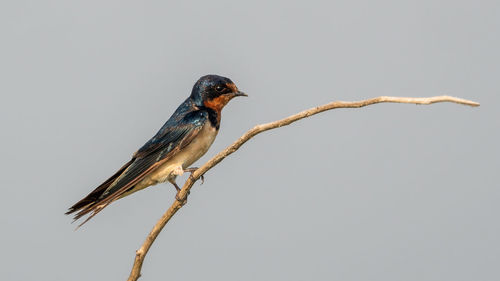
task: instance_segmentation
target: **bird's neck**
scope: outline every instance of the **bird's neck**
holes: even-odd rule
[[[199,109],[202,109],[208,112],[208,115],[209,121],[213,127],[214,127],[218,130],[220,126],[220,121],[221,111],[219,111],[212,109],[213,108],[203,106],[203,107]]]

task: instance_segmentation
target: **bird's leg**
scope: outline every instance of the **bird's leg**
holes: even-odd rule
[[[190,172],[192,177],[193,172],[194,172],[199,168],[197,167],[192,167],[182,170],[185,172]],[[204,175],[201,175],[201,184],[205,183],[204,182]]]
[[[183,205],[187,203],[187,196],[186,197],[184,200],[181,200],[180,196],[179,198],[179,194],[181,190],[177,184],[176,184],[175,179],[169,179],[169,182],[176,188],[177,192],[175,197],[177,201],[183,202],[182,203]],[[189,195],[191,193],[188,191],[187,195]]]
[[[178,194],[178,191],[179,193],[181,189],[180,188],[176,183],[175,180],[171,180],[170,183],[173,184]]]

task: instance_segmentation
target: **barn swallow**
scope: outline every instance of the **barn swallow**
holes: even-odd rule
[[[221,112],[224,106],[234,97],[247,95],[239,90],[230,79],[215,75],[207,75],[200,78],[194,85],[190,96],[183,102],[155,135],[133,154],[132,159],[124,165],[113,175],[85,197],[69,208],[66,214],[77,213],[73,216],[75,221],[87,214],[91,214],[80,226],[85,223],[110,204],[115,201],[147,187],[168,181],[177,189],[177,195],[180,190],[174,179],[185,172],[193,172],[197,168],[187,168],[205,154],[214,141],[219,129],[221,118]]]

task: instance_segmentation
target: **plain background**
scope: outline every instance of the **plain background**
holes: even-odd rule
[[[0,274],[4,280],[124,280],[128,276],[135,252],[155,222],[173,201],[175,190],[169,185],[157,185],[113,204],[78,231],[64,211],[117,170],[164,123],[179,104],[189,95],[192,85],[200,76],[211,73],[228,76],[250,97],[233,100],[223,112],[221,130],[211,150],[196,164],[200,165],[256,124],[271,121],[332,100],[358,100],[382,95],[405,96],[453,95],[481,102],[479,109],[452,104],[421,105],[383,104],[360,109],[338,109],[256,137],[205,175],[205,185],[196,184],[186,205],[164,229],[146,259],[141,280],[419,280],[500,280],[499,166],[500,1],[197,1],[2,1],[0,5],[0,102],[2,194],[0,198],[1,249]]]

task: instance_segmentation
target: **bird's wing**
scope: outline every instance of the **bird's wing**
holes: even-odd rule
[[[143,178],[162,164],[167,161],[190,143],[198,134],[206,121],[208,117],[206,112],[200,111],[196,111],[186,114],[183,119],[173,121],[170,119],[160,130],[157,134],[135,153],[132,160],[119,171],[113,177],[117,178],[103,191],[102,185],[78,203],[71,207],[69,213],[78,211],[74,218],[76,220],[91,212],[93,213],[80,225],[82,225],[111,203],[117,199],[135,185],[140,182]],[[101,187],[100,197],[87,204],[75,209],[77,205],[98,190]]]

